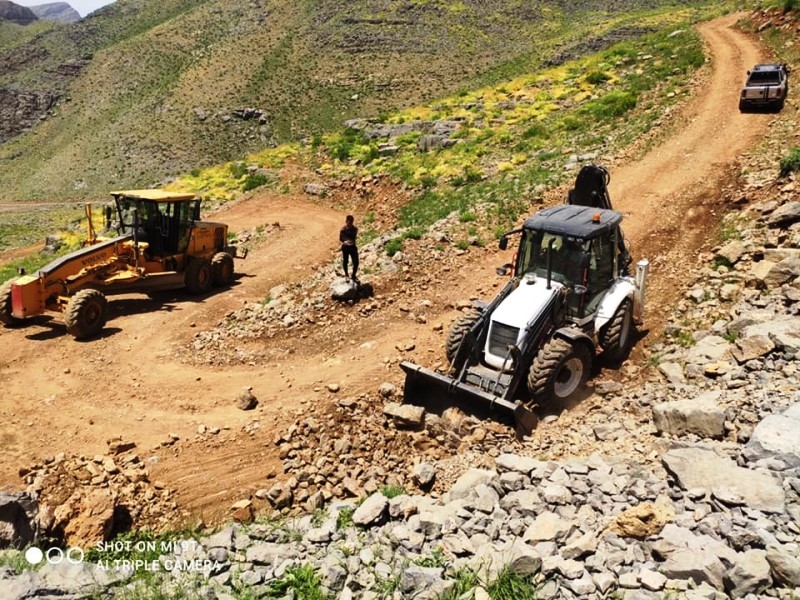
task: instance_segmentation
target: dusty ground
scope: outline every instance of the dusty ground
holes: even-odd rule
[[[340,385],[339,397],[373,393],[382,381],[402,382],[401,372],[390,360],[399,356],[398,343],[415,345],[402,356],[428,366],[440,360],[444,335],[436,325],[447,325],[456,314],[454,303],[480,294],[489,295],[500,282],[493,269],[511,257],[493,248],[474,248],[460,257],[458,267],[445,273],[422,272],[411,267],[377,289],[379,307],[353,328],[347,313],[358,309],[341,306],[342,318],[273,340],[276,359],[266,364],[219,367],[193,366],[187,359],[194,333],[217,324],[226,312],[265,298],[275,284],[300,282],[319,269],[328,268],[337,255],[337,232],[344,213],[383,207],[400,193],[387,189],[370,201],[338,194],[336,202],[311,202],[308,197],[253,195],[215,216],[228,222],[234,231],[279,223],[236,269],[242,274],[232,288],[197,300],[181,296],[156,301],[128,296],[111,302],[111,319],[103,338],[84,343],[75,342],[58,322],[40,321],[22,329],[0,329],[0,386],[0,487],[20,487],[18,468],[59,451],[89,456],[106,451],[106,440],[116,435],[136,442],[143,456],[148,456],[155,478],[176,491],[179,504],[193,513],[213,514],[254,489],[268,486],[267,477],[281,472],[274,439],[301,413],[334,397],[327,389],[329,382]],[[677,126],[666,141],[642,157],[632,155],[608,165],[612,175],[610,190],[614,206],[625,214],[624,226],[636,258],[649,257],[653,266],[647,313],[649,336],[655,336],[679,293],[683,277],[700,248],[710,244],[734,180],[738,155],[767,133],[772,115],[740,115],[736,106],[744,71],[764,57],[756,42],[733,29],[737,14],[701,26],[713,60],[703,75],[709,83],[670,121]],[[240,412],[232,401],[244,386],[251,386],[260,403],[255,412]],[[223,428],[212,442],[195,440],[199,425]],[[407,316],[424,300],[430,301],[424,324]],[[162,445],[172,433],[182,439],[177,444]]]

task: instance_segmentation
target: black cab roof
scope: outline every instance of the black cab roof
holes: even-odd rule
[[[573,205],[559,205],[542,210],[529,218],[524,222],[524,229],[539,231],[556,234],[571,236],[583,239],[590,239],[606,233],[620,225],[623,218],[621,214],[612,210]]]
[[[784,65],[781,63],[761,63],[755,65],[752,70],[755,71],[763,71],[780,70],[784,68]]]

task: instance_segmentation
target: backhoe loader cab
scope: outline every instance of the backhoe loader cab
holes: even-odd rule
[[[500,249],[507,249],[511,236],[520,236],[511,279],[492,302],[479,304],[452,323],[445,349],[451,373],[441,374],[404,361],[400,366],[407,372],[404,395],[408,403],[439,404],[431,395],[448,395],[460,402],[513,412],[521,431],[530,431],[537,421],[532,406],[568,399],[577,393],[588,377],[593,360],[598,354],[616,363],[626,356],[634,340],[634,325],[642,321],[648,261],[639,261],[635,278],[628,275],[629,254],[621,232],[622,215],[611,209],[605,185],[609,179],[605,170],[593,165],[584,168],[568,198],[569,204],[544,209],[526,220],[521,228],[507,233],[500,239]],[[596,189],[578,190],[586,181],[594,181]]]
[[[55,260],[32,275],[22,275],[0,286],[0,323],[16,325],[47,311],[63,312],[68,332],[78,339],[93,337],[101,331],[107,319],[107,294],[146,293],[163,290],[186,288],[190,293],[199,294],[208,291],[213,285],[226,286],[232,282],[237,249],[227,244],[227,224],[200,221],[200,197],[190,194],[145,189],[113,192],[114,208],[106,212],[107,222],[113,220],[118,235],[112,239],[102,239],[95,236],[91,216],[91,206],[87,205],[89,236],[83,248]]]

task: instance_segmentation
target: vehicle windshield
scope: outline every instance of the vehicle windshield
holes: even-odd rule
[[[777,85],[781,82],[777,71],[753,71],[748,78],[748,85]]]
[[[547,271],[547,262],[548,248],[551,248],[551,256],[552,279],[568,285],[576,284],[581,282],[581,261],[587,254],[589,250],[589,242],[573,237],[539,231],[523,231],[517,266],[517,275],[522,275],[526,273],[534,273],[538,276],[546,277]]]
[[[119,215],[120,233],[124,234],[132,232],[136,222],[136,218],[135,211],[138,211],[138,218],[139,226],[143,228],[158,225],[161,214],[159,208],[158,203],[140,199],[120,198],[116,201]]]

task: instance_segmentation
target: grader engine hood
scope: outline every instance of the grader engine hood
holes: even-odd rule
[[[485,347],[484,359],[486,363],[497,369],[512,370],[512,362],[506,360],[509,345],[514,344],[519,345],[524,337],[527,325],[534,320],[550,305],[552,300],[563,287],[560,283],[551,280],[549,290],[546,278],[538,277],[529,274],[523,277],[519,285],[495,310],[491,315],[490,326]]]

